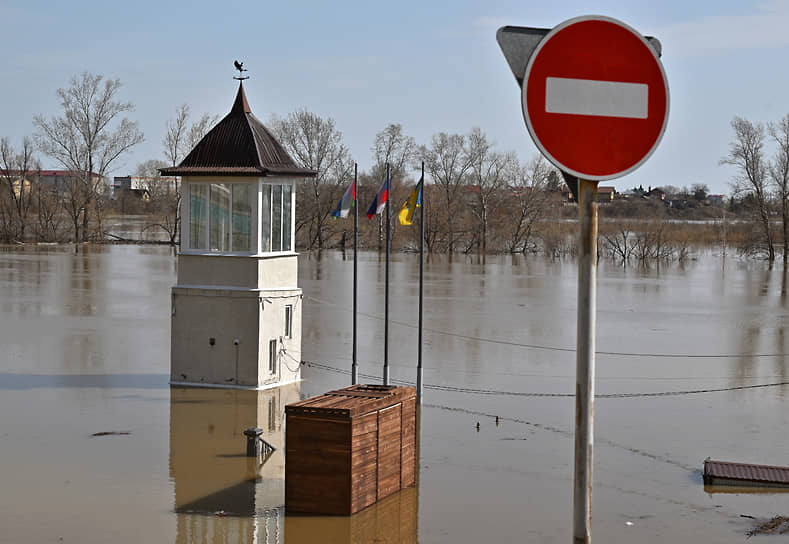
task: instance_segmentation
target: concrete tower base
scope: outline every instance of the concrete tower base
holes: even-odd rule
[[[259,389],[295,382],[300,379],[300,353],[302,290],[294,286],[296,274],[296,256],[248,257],[181,254],[178,259],[178,284],[172,288],[171,365],[171,384]],[[259,283],[266,283],[266,288],[259,288]]]

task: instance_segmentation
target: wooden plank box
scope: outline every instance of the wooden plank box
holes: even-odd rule
[[[374,385],[357,385],[327,393],[286,406],[285,504],[287,512],[332,515],[350,515],[401,489],[415,484],[416,442],[416,388]]]

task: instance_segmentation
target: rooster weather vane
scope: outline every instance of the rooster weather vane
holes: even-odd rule
[[[243,62],[238,62],[240,61],[236,60],[235,59],[234,64],[235,69],[239,71],[239,75],[232,78],[241,81],[248,79],[249,79],[249,76],[243,76],[243,72],[247,72],[247,69],[243,68]]]

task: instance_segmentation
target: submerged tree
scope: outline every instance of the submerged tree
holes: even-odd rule
[[[552,176],[553,171],[550,165],[541,155],[537,155],[526,164],[519,167],[515,178],[508,189],[511,194],[510,205],[506,207],[508,229],[505,230],[505,249],[510,253],[526,252],[529,247],[537,225],[545,214],[549,195],[547,187],[556,176]]]
[[[774,261],[775,257],[774,243],[769,219],[770,207],[768,185],[768,166],[764,156],[764,145],[765,135],[764,126],[760,123],[755,124],[745,119],[735,116],[731,123],[736,138],[730,144],[728,155],[721,159],[719,163],[733,165],[737,172],[732,185],[735,193],[741,195],[752,195],[756,206],[762,233],[762,245],[769,261]]]
[[[305,229],[308,248],[323,248],[327,242],[332,211],[352,177],[354,164],[349,152],[342,140],[342,133],[336,128],[333,118],[324,119],[304,109],[291,113],[285,118],[272,117],[270,127],[279,141],[299,166],[317,171],[317,176],[297,185],[297,193],[300,204],[297,208],[296,225],[297,234]]]
[[[172,245],[177,244],[180,238],[181,208],[181,189],[176,178],[161,177],[157,169],[169,166],[176,167],[219,120],[219,115],[212,116],[205,114],[196,122],[189,124],[190,110],[188,104],[183,104],[176,109],[175,116],[166,122],[166,132],[162,142],[166,161],[150,160],[138,166],[138,175],[143,175],[151,181],[148,191],[151,199],[154,217],[145,228],[159,228],[165,231]]]
[[[0,182],[2,186],[0,193],[0,222],[3,230],[0,234],[5,241],[17,241],[24,242],[29,233],[30,217],[33,208],[35,192],[42,190],[39,186],[39,177],[40,165],[34,155],[33,143],[26,136],[23,140],[21,149],[17,152],[11,145],[7,138],[0,139]]]
[[[411,164],[417,150],[416,142],[413,137],[408,136],[403,133],[402,125],[398,123],[392,123],[376,134],[372,148],[373,156],[373,165],[370,173],[374,183],[381,183],[386,173],[386,165],[389,164],[391,181],[389,197],[392,214],[390,216],[391,226],[395,228],[399,223],[395,220],[399,207],[404,199],[404,194],[410,193],[410,188],[403,189],[402,184],[407,178],[407,171]],[[382,249],[383,239],[384,215],[377,216],[378,241],[378,251]],[[379,189],[376,185],[375,190]]]
[[[56,159],[69,173],[69,180],[65,187],[64,204],[73,224],[73,241],[84,241],[88,238],[89,215],[93,211],[100,232],[105,194],[104,177],[115,160],[143,140],[143,135],[136,122],[120,116],[134,109],[131,102],[122,102],[115,99],[121,84],[119,79],[105,79],[101,76],[85,72],[71,78],[69,87],[58,89],[57,94],[61,101],[62,115],[46,119],[42,114],[34,117],[34,124],[37,130],[35,138],[42,152]]]
[[[775,123],[768,123],[768,129],[771,137],[777,145],[777,149],[769,166],[770,176],[776,191],[781,208],[782,227],[783,263],[786,264],[789,259],[789,114]]]
[[[139,188],[143,189],[146,194],[147,203],[145,207],[148,213],[148,217],[142,230],[159,229],[165,232],[171,245],[176,245],[178,241],[180,217],[180,195],[175,182],[177,178],[160,175],[160,169],[170,166],[165,160],[151,159],[139,164],[135,170],[135,176],[140,178]]]
[[[465,136],[458,134],[449,134],[442,132],[433,136],[429,147],[422,147],[420,153],[425,163],[426,172],[437,187],[437,191],[440,195],[440,202],[433,202],[431,208],[431,220],[437,222],[437,228],[443,230],[446,249],[450,254],[454,252],[464,230],[461,221],[461,214],[464,196],[462,187],[473,164],[473,158],[469,152],[468,144]]]
[[[478,128],[474,128],[468,136],[471,167],[469,174],[470,195],[469,206],[473,216],[477,221],[478,243],[482,254],[486,254],[488,249],[489,227],[491,219],[509,195],[502,194],[507,185],[514,182],[518,177],[518,161],[514,153],[503,153],[494,151],[485,134]]]

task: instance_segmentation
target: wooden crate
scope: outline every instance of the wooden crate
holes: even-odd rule
[[[416,443],[416,388],[373,385],[357,385],[331,392],[286,406],[286,441],[285,504],[286,512],[341,515],[353,514],[383,498],[415,483]]]

